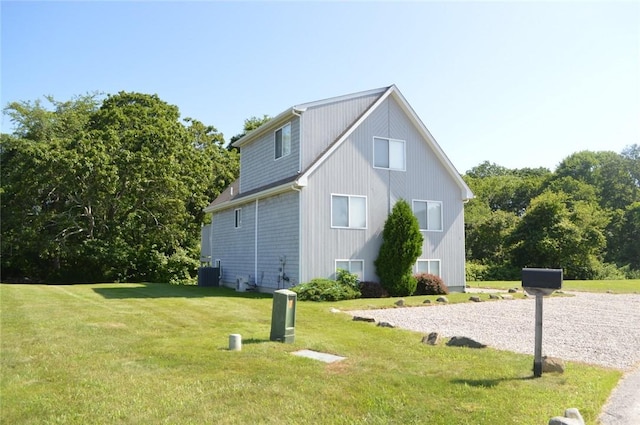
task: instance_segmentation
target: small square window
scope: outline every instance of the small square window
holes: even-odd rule
[[[364,260],[335,260],[335,267],[336,275],[339,269],[345,270],[358,276],[358,280],[363,281],[364,277]]]
[[[385,138],[374,137],[374,167],[386,169],[403,171],[406,169],[405,156],[405,141]]]
[[[442,206],[442,202],[436,201],[429,201],[413,200],[413,210],[414,214],[418,220],[420,228],[420,230],[427,231],[443,231]]]
[[[416,273],[427,273],[435,275],[440,277],[440,260],[418,260],[416,264]]]
[[[235,217],[234,226],[236,228],[240,228],[242,223],[242,209],[240,208],[234,210],[234,219]]]
[[[275,159],[281,158],[281,157],[289,155],[291,152],[291,124],[286,124],[285,126],[275,131]]]
[[[331,227],[352,228],[366,228],[367,224],[367,212],[366,197],[360,196],[338,195],[332,195],[331,199],[332,203],[331,207],[332,211],[331,218]]]

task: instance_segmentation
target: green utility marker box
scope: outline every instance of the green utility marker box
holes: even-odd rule
[[[295,292],[284,289],[275,291],[273,295],[273,301],[272,316],[270,340],[288,343],[293,343],[295,338],[295,320],[297,296]]]

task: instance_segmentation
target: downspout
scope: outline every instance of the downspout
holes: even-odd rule
[[[302,270],[302,225],[301,190],[300,186],[295,184],[291,186],[293,190],[299,193],[298,200],[298,223],[299,227],[298,232],[298,284],[301,284]],[[298,175],[300,175],[302,166],[302,154],[303,146],[302,142],[303,138],[303,128],[302,121],[303,123],[302,113],[305,111],[301,109],[292,108],[292,113],[299,118],[299,129],[298,148],[299,152],[298,167]]]
[[[301,253],[302,247],[302,218],[301,197],[302,191],[301,186],[295,185],[292,185],[292,189],[298,193],[298,227],[299,225],[298,234],[298,284],[302,283],[301,282],[302,274],[302,251]]]
[[[257,276],[258,274],[258,225],[259,201],[256,197],[255,204],[255,211],[254,240],[254,283],[257,288],[258,282]]]
[[[299,118],[299,136],[298,143],[299,149],[298,147],[299,153],[298,168],[297,172],[299,175],[301,171],[302,155],[302,134],[303,130],[302,121],[302,114],[305,110],[301,109],[297,109],[294,107],[291,111],[293,114]]]

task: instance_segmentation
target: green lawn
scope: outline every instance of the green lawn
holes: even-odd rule
[[[1,346],[0,417],[1,424],[251,424],[256,423],[323,424],[543,424],[569,407],[578,407],[588,423],[594,423],[606,398],[621,376],[621,372],[569,362],[564,375],[546,374],[540,379],[531,379],[532,356],[489,349],[478,350],[421,344],[421,334],[351,321],[348,315],[330,312],[330,307],[351,308],[350,302],[324,303],[298,302],[295,344],[269,342],[272,298],[257,294],[238,294],[227,289],[151,284],[56,285],[4,285],[0,285]],[[305,348],[346,356],[347,360],[331,365],[291,355],[291,351]],[[243,335],[243,351],[228,352],[228,335],[237,332]]]
[[[640,293],[640,280],[637,279],[633,280],[563,280],[562,289],[566,291],[573,291],[596,292],[603,293],[607,292],[616,293]],[[479,281],[477,282],[467,282],[467,285],[472,288],[495,288],[500,289],[521,288],[521,282],[515,281]]]

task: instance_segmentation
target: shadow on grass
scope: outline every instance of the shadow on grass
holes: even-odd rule
[[[506,378],[488,379],[452,379],[450,383],[464,385],[474,387],[478,387],[491,388],[496,386],[502,382],[513,381],[519,381],[530,380],[535,379],[533,375],[525,377]]]
[[[107,299],[149,298],[199,298],[210,297],[243,298],[255,299],[268,298],[273,296],[270,294],[251,292],[238,292],[232,289],[223,287],[211,287],[191,285],[175,285],[151,283],[147,283],[139,286],[120,286],[98,287],[92,288],[96,293]]]

